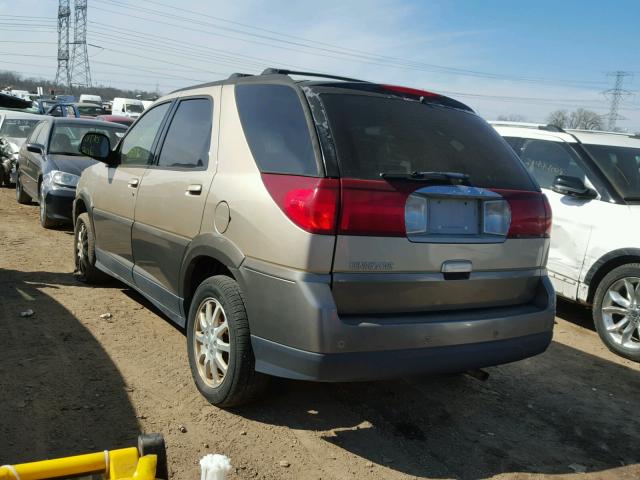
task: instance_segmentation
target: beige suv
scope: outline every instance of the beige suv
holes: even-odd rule
[[[210,402],[223,406],[239,405],[257,393],[269,375],[316,381],[359,381],[417,374],[455,372],[518,360],[543,352],[551,341],[555,302],[545,268],[551,219],[547,201],[509,147],[488,124],[462,103],[430,92],[322,75],[304,74],[313,80],[294,81],[289,71],[269,69],[260,75],[233,75],[230,79],[176,91],[159,100],[140,117],[114,149],[103,134],[86,134],[81,151],[103,162],[84,171],[74,204],[76,266],[82,280],[99,281],[105,273],[137,289],[176,323],[186,328],[191,369],[198,388]]]

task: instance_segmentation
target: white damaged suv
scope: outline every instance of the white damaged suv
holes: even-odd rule
[[[616,354],[640,362],[640,137],[636,135],[596,131],[564,130],[551,126],[510,122],[493,122],[494,127],[516,151],[530,173],[537,181],[549,200],[553,214],[551,245],[547,266],[549,274],[558,295],[591,306],[596,329],[604,342]]]

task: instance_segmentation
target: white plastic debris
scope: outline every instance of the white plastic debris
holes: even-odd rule
[[[227,480],[227,475],[231,469],[230,459],[224,455],[216,454],[207,454],[200,460],[201,474],[201,480]]]
[[[20,317],[29,317],[33,316],[35,312],[31,309],[29,309],[20,313]]]
[[[100,317],[102,319],[107,320],[112,318],[112,314],[108,312],[107,313],[101,314]]]

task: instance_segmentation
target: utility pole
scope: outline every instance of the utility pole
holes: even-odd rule
[[[623,118],[617,114],[622,98],[631,95],[630,91],[622,89],[623,82],[626,77],[631,77],[633,73],[624,71],[617,71],[606,74],[609,76],[615,77],[614,86],[612,89],[607,90],[603,93],[611,99],[610,107],[608,117],[608,129],[613,132],[616,128],[616,124],[617,120]]]
[[[75,0],[74,3],[75,16],[74,21],[74,34],[73,49],[71,65],[71,84],[75,86],[86,87],[91,87],[91,77],[86,38],[87,26],[87,0]]]
[[[57,85],[63,84],[68,88],[70,88],[71,79],[69,65],[69,27],[70,11],[69,0],[59,0],[58,17],[58,42],[57,65],[57,71],[55,81]]]

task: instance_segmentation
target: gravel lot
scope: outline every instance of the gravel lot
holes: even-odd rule
[[[134,292],[117,282],[97,289],[78,283],[72,275],[72,231],[43,229],[38,225],[37,206],[17,205],[13,190],[2,188],[0,196],[0,464],[134,445],[138,431],[163,432],[167,441],[172,479],[199,479],[197,460],[208,451],[227,454],[235,467],[231,478],[376,479],[434,478],[576,478],[603,479],[640,478],[640,366],[610,354],[593,331],[588,310],[560,302],[554,343],[545,354],[519,363],[488,369],[491,376],[486,383],[464,375],[433,378],[409,378],[386,382],[357,384],[317,384],[278,380],[260,402],[236,411],[224,411],[207,404],[196,390],[188,370],[185,335]],[[31,317],[19,316],[29,308],[35,312]],[[110,319],[99,318],[104,312],[113,314]]]

